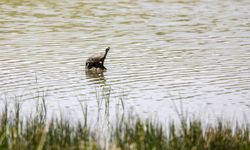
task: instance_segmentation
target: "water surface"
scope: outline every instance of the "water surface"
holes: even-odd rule
[[[157,115],[164,120],[176,114],[176,107],[180,107],[188,113],[207,117],[211,119],[223,116],[233,119],[249,119],[250,104],[250,2],[246,0],[196,0],[190,1],[166,0],[114,1],[85,1],[75,0],[35,1],[21,0],[13,1],[1,0],[0,5],[0,53],[0,94],[1,102],[7,101],[23,101],[25,110],[32,109],[31,102],[44,96],[51,110],[66,109],[74,114],[80,112],[79,101],[87,105],[91,113],[95,114],[99,105],[99,101],[103,91],[110,94],[110,111],[114,110],[122,97],[126,111],[133,107],[132,111],[144,116],[152,116]],[[111,49],[105,63],[108,70],[103,75],[95,76],[86,74],[84,65],[85,61],[91,54],[104,51],[109,45]]]

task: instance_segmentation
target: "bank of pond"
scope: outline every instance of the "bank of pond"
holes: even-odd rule
[[[249,123],[242,125],[235,123],[228,123],[223,121],[219,121],[212,125],[206,125],[205,127],[199,119],[190,120],[185,118],[180,117],[180,123],[170,122],[167,129],[165,128],[163,124],[147,119],[145,120],[139,117],[128,115],[121,118],[116,118],[116,123],[111,123],[104,135],[101,128],[96,129],[87,122],[88,113],[87,112],[87,108],[83,108],[84,118],[72,124],[70,118],[58,117],[47,117],[46,106],[38,105],[36,111],[29,115],[24,115],[20,114],[20,105],[10,108],[7,104],[1,109],[0,118],[0,149],[20,150],[25,149],[36,150],[79,149],[119,149],[154,150],[184,150],[188,149],[197,150],[232,149],[236,150],[240,149],[245,150],[250,149]]]

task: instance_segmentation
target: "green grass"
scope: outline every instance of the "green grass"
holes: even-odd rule
[[[119,125],[116,126],[115,133],[113,136],[113,138],[118,147],[122,149],[145,149],[149,150],[153,149],[176,150],[234,150],[242,149],[243,150],[250,150],[250,137],[249,135],[250,131],[248,125],[243,126],[234,128],[234,132],[231,126],[225,125],[224,126],[222,122],[218,122],[215,126],[211,126],[204,129],[200,121],[199,120],[195,120],[188,122],[183,119],[180,126],[173,123],[170,124],[170,127],[167,133],[163,130],[162,126],[156,124],[151,121],[143,121],[138,119],[134,122],[128,120]]]
[[[88,126],[87,119],[88,115],[87,111],[87,107],[82,107],[84,115],[84,119],[72,125],[69,120],[62,117],[56,118],[48,119],[47,114],[47,109],[45,103],[39,104],[35,112],[26,117],[21,117],[20,110],[20,105],[16,104],[14,111],[10,112],[8,104],[6,104],[0,115],[0,149],[13,150],[43,150],[80,149],[120,149],[157,150],[159,149],[170,150],[235,150],[239,149],[246,150],[250,149],[249,125],[244,125],[233,127],[225,123],[219,122],[215,125],[204,128],[199,120],[188,121],[184,119],[181,120],[181,124],[170,123],[170,127],[168,129],[164,129],[162,125],[149,120],[143,120],[138,117],[126,116],[125,119],[120,120],[115,123],[106,136],[108,140],[100,139],[97,131]],[[106,143],[102,144],[104,140]]]

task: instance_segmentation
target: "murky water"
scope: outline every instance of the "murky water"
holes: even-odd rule
[[[191,1],[167,0],[122,1],[118,2],[114,1],[102,2],[103,1],[60,0],[50,1],[46,0],[40,1],[17,0],[13,1],[1,0],[0,5],[0,91],[1,101],[21,100],[27,103],[25,108],[30,109],[30,102],[44,95],[50,108],[56,110],[59,106],[75,113],[80,112],[79,101],[88,105],[90,111],[94,113],[99,105],[98,98],[104,92],[110,92],[110,111],[114,109],[121,97],[125,105],[125,110],[134,107],[132,111],[144,116],[152,116],[156,114],[164,120],[176,113],[175,107],[179,107],[179,99],[183,108],[186,112],[201,115],[207,114],[212,118],[224,116],[231,118],[245,118],[249,119],[250,105],[250,0],[195,0]],[[104,51],[109,45],[111,49],[105,63],[108,71],[99,76],[85,75],[84,62],[93,53]]]

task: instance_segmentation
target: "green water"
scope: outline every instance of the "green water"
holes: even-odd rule
[[[111,89],[110,107],[111,111],[116,107],[117,98],[123,97],[127,109],[133,107],[133,111],[143,116],[158,115],[164,120],[175,113],[175,105],[179,106],[179,100],[182,100],[183,107],[188,113],[195,114],[207,115],[211,118],[222,116],[239,119],[250,112],[249,106],[250,88],[250,2],[246,0],[195,0],[191,1],[165,0],[114,1],[105,1],[57,0],[53,1],[43,0],[1,0],[0,5],[0,96],[1,103],[6,100],[12,102],[18,100],[23,102],[28,111],[35,99],[45,95],[49,107],[56,111],[59,105],[61,109],[66,109],[73,113],[78,113],[80,101],[88,105],[94,115],[98,106],[96,98],[97,93],[101,94],[102,89]],[[102,75],[96,76],[85,74],[85,60],[93,53],[102,52],[108,45],[111,49],[104,65],[109,69]]]

